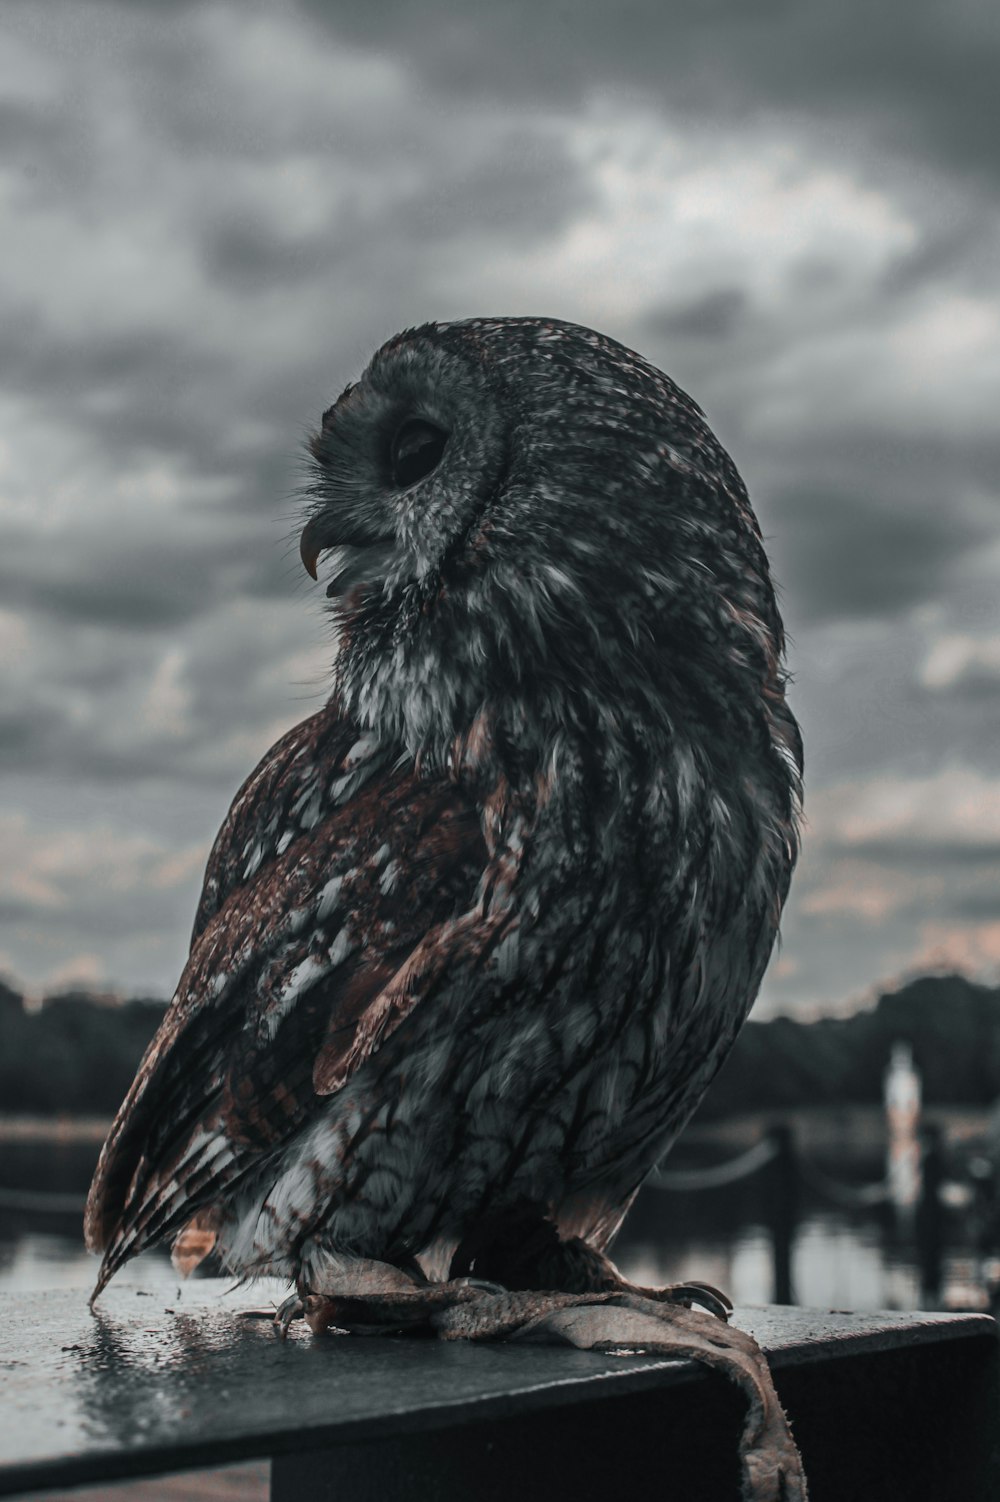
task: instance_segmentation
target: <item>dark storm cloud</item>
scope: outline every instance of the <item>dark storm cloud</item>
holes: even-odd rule
[[[522,248],[552,238],[575,216],[590,208],[593,200],[578,168],[561,143],[526,130],[510,129],[472,167],[460,169],[440,181],[433,177],[399,205],[400,229],[407,241],[412,237],[443,244],[455,233],[482,235],[492,242],[510,240]]]
[[[37,905],[26,900],[0,899],[0,923],[22,923],[28,920],[36,919],[39,915]]]
[[[394,252],[403,244],[412,258],[459,235],[516,240],[522,247],[548,238],[589,205],[589,196],[579,171],[558,142],[512,130],[470,168],[458,163],[449,171],[429,161],[412,163],[408,183],[376,214],[349,199],[332,203],[324,225],[295,235],[261,205],[232,208],[216,220],[209,211],[202,239],[204,263],[211,278],[224,285],[251,291],[327,280],[341,268],[355,266],[372,256],[377,264],[386,241]]]
[[[51,161],[53,155],[59,151],[65,138],[64,122],[59,113],[40,103],[0,100],[0,139],[3,143],[6,156],[20,166],[23,174],[21,189],[38,176],[40,160]]]
[[[965,672],[952,683],[936,687],[932,691],[935,696],[950,702],[953,707],[969,710],[974,706],[980,706],[989,713],[991,727],[996,731],[998,709],[1000,709],[1000,673],[984,670],[971,669]]]
[[[195,378],[219,376],[222,363],[193,348],[185,338],[154,328],[132,328],[103,334],[98,324],[84,339],[52,329],[40,308],[29,311],[13,311],[5,324],[0,383],[5,389],[22,394],[38,389],[44,392],[55,424],[69,411],[77,414],[96,393],[121,397],[141,382],[144,399],[152,405],[175,403],[184,386]]]
[[[730,124],[783,108],[814,119],[818,131],[834,140],[851,139],[857,150],[879,138],[900,152],[938,160],[961,171],[998,178],[1000,16],[985,0],[960,0],[947,8],[932,0],[871,6],[854,0],[833,7],[820,0],[763,0],[752,6],[728,0],[666,11],[654,0],[623,0],[611,7],[597,0],[539,6],[532,0],[510,0],[502,6],[458,6],[454,0],[428,0],[418,7],[396,0],[375,6],[306,0],[298,9],[338,41],[351,40],[376,55],[396,58],[440,99],[575,102],[601,84],[641,89],[671,112]],[[268,150],[273,139],[299,145],[317,141],[316,115],[292,109],[263,129],[250,96],[240,110],[220,118],[214,107],[211,64],[162,29],[145,44],[154,106],[162,109],[184,145],[197,149],[209,135],[236,154]],[[158,20],[198,12],[200,0],[177,4],[121,5],[126,14],[144,9]],[[360,116],[346,145],[363,152],[378,128]]]
[[[61,539],[41,557],[35,540],[8,534],[0,565],[0,594],[7,608],[41,611],[51,622],[98,624],[146,632],[188,621],[218,608],[220,601],[236,593],[257,597],[288,595],[291,570],[271,528],[244,524],[242,533],[206,538],[180,517],[175,536],[134,536],[126,541],[81,530]]]
[[[96,737],[91,733],[81,734],[66,717],[24,716],[24,732],[19,744],[9,750],[0,744],[0,764],[6,771],[29,775],[37,779],[78,779],[89,786],[119,786],[126,783],[148,786],[158,780],[169,781],[176,797],[193,786],[219,788],[232,796],[239,782],[239,776],[227,768],[198,767],[189,754],[191,746],[167,739],[156,744],[122,745],[112,736]]]
[[[49,747],[66,743],[65,715],[54,705],[33,702],[22,697],[17,703],[0,706],[0,764],[6,768],[51,766]]]
[[[678,307],[650,311],[643,320],[652,334],[667,338],[706,340],[714,343],[732,338],[748,311],[749,299],[744,289],[737,287],[727,287],[714,290],[695,300]]]
[[[283,722],[268,731],[268,719],[274,717],[276,693],[253,678],[259,659],[250,648],[245,654],[225,653],[231,677],[210,669],[198,658],[184,684],[186,701],[182,727],[161,733],[144,729],[142,709],[137,710],[155,679],[155,663],[144,673],[134,665],[121,668],[112,694],[104,695],[104,702],[114,707],[108,720],[79,720],[71,670],[62,683],[54,670],[36,698],[24,691],[14,707],[0,712],[0,765],[8,773],[35,779],[61,778],[75,784],[147,785],[158,779],[168,787],[170,798],[186,799],[193,788],[218,788],[230,797],[278,731],[320,708],[329,686],[319,680],[285,685]],[[254,750],[227,751],[227,742],[242,736],[256,744]]]
[[[949,904],[949,910],[956,919],[975,922],[981,921],[992,922],[1000,921],[1000,895],[995,888],[992,892],[980,893],[971,893],[957,899]]]
[[[934,507],[893,508],[876,495],[865,494],[865,475],[859,469],[856,492],[813,490],[806,479],[772,499],[768,513],[778,534],[774,547],[777,570],[796,621],[811,623],[842,617],[881,618],[894,615],[946,591],[949,567],[990,536],[988,528]]]
[[[85,334],[57,329],[39,309],[12,312],[5,319],[0,388],[21,402],[36,398],[41,416],[52,425],[54,436],[68,425],[91,436],[120,472],[134,457],[149,451],[172,456],[201,474],[228,473],[247,456],[232,453],[230,428],[240,414],[241,385],[234,381],[234,354],[220,349],[210,351],[192,339],[188,328],[171,332],[155,327],[103,330],[98,317]]]
[[[848,842],[831,840],[826,847],[831,855],[862,859],[877,865],[926,870],[960,867],[970,870],[995,866],[1000,872],[1000,843],[964,841],[912,837],[907,839],[893,840],[875,838]],[[1000,892],[995,905],[1000,915]]]
[[[134,565],[125,560],[114,560],[106,574],[53,583],[46,592],[44,607],[49,616],[69,622],[89,622],[147,630],[178,622],[210,607],[211,598],[198,588],[199,582],[188,569],[163,568],[149,577],[146,554],[139,554]],[[9,603],[15,606],[38,603],[38,589],[16,574],[5,576],[0,568],[0,587]]]
[[[264,214],[231,213],[223,222],[207,225],[203,233],[202,252],[205,269],[211,279],[228,287],[249,291],[272,288],[288,283],[300,284],[328,276],[332,266],[345,255],[342,221],[335,239],[327,229],[293,238],[282,231],[282,227]]]
[[[833,6],[818,0],[769,0],[751,6],[728,0],[666,12],[653,0],[537,6],[529,0],[475,9],[475,24],[449,0],[427,5],[344,6],[313,0],[307,11],[337,32],[407,59],[435,89],[447,94],[575,100],[598,83],[643,87],[670,111],[735,124],[753,113],[793,110],[813,116],[818,131],[832,138],[880,139],[902,154],[917,154],[996,179],[1000,174],[1000,92],[996,87],[1000,42],[997,8],[975,0],[944,7],[932,0],[872,6],[856,0]]]

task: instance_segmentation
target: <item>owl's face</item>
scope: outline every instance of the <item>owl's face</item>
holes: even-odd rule
[[[350,385],[323,417],[321,430],[310,446],[317,466],[314,492],[321,504],[302,534],[301,553],[311,573],[320,551],[333,549],[333,567],[327,593],[348,616],[361,608],[363,597],[409,599],[432,591],[456,545],[495,497],[505,464],[508,438],[502,396],[490,386],[487,372],[422,330],[390,342],[378,352],[358,383]]]
[[[706,723],[706,734],[731,731],[723,706],[780,689],[781,627],[756,522],[738,474],[694,403],[641,357],[597,333],[553,320],[515,318],[428,325],[391,339],[327,413],[313,442],[312,512],[301,539],[302,560],[314,576],[319,555],[330,549],[334,567],[328,588],[342,637],[335,673],[344,705],[361,722],[425,754],[467,729],[483,707],[507,704],[512,720],[558,720],[589,706],[628,705],[642,722]]]

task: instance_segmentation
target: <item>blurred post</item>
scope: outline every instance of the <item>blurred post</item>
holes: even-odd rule
[[[792,1127],[787,1122],[772,1126],[770,1137],[776,1151],[769,1172],[769,1221],[772,1241],[774,1282],[772,1302],[787,1305],[794,1302],[792,1283],[792,1255],[798,1212],[798,1172],[796,1144]]]
[[[903,1040],[893,1043],[889,1064],[884,1077],[884,1096],[888,1145],[886,1174],[890,1198],[896,1213],[897,1228],[901,1234],[909,1235],[914,1229],[917,1206],[921,1196],[921,1153],[919,1135],[921,1108],[921,1079],[914,1063],[911,1045]]]
[[[916,1211],[916,1230],[921,1283],[921,1302],[925,1308],[940,1308],[942,1296],[945,1235],[945,1208],[942,1200],[941,1189],[944,1176],[944,1148],[941,1127],[935,1123],[929,1123],[924,1127],[923,1142],[921,1192]]]

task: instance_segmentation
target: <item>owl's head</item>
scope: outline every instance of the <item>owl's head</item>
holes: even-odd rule
[[[345,707],[359,722],[427,756],[467,730],[483,709],[523,725],[588,719],[619,707],[647,724],[729,735],[783,704],[781,624],[755,518],[739,476],[694,402],[651,364],[614,341],[582,327],[542,318],[501,318],[426,325],[392,338],[325,414],[312,444],[311,514],[300,539],[303,562],[314,578],[321,553],[333,553],[329,588],[341,637],[336,666],[337,688]]]

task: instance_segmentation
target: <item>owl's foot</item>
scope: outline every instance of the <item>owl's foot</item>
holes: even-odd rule
[[[740,1445],[744,1502],[805,1502],[807,1491],[800,1457],[776,1393],[764,1353],[750,1335],[712,1314],[689,1307],[688,1301],[707,1301],[715,1292],[691,1283],[647,1297],[631,1289],[582,1293],[523,1290],[510,1291],[474,1278],[458,1278],[445,1283],[400,1287],[386,1292],[306,1293],[297,1303],[314,1335],[333,1329],[359,1334],[426,1333],[447,1340],[498,1340],[566,1344],[597,1352],[625,1354],[645,1353],[699,1361],[739,1384],[749,1403]]]
[[[302,1317],[315,1335],[333,1329],[355,1334],[432,1333],[434,1316],[453,1307],[505,1292],[498,1284],[475,1278],[459,1278],[446,1283],[429,1283],[415,1262],[411,1270],[375,1260],[349,1259],[321,1279],[325,1286],[315,1288],[302,1281],[297,1292],[286,1298],[273,1314],[273,1322],[280,1336],[285,1337],[293,1321]]]
[[[301,1288],[298,1298],[283,1305],[275,1322],[285,1331],[300,1311],[315,1335],[334,1329],[359,1334],[425,1333],[449,1340],[511,1340],[563,1343],[598,1352],[639,1352],[696,1360],[736,1381],[749,1401],[740,1447],[745,1502],[803,1502],[807,1495],[800,1458],[772,1382],[765,1355],[750,1335],[728,1325],[731,1301],[708,1284],[688,1282],[654,1290],[637,1287],[624,1279],[608,1258],[579,1238],[561,1239],[552,1223],[527,1210],[482,1226],[456,1250],[448,1282],[428,1284],[418,1268],[404,1270],[384,1263],[355,1260],[337,1268],[325,1288]]]
[[[451,1261],[450,1277],[473,1276],[497,1282],[509,1290],[551,1289],[567,1293],[626,1293],[657,1302],[675,1303],[687,1307],[698,1305],[725,1322],[734,1307],[726,1295],[710,1285],[693,1280],[656,1289],[637,1285],[624,1278],[612,1261],[580,1236],[562,1238],[553,1222],[536,1206],[525,1201],[481,1220],[459,1245]]]
[[[639,1287],[626,1280],[607,1256],[580,1237],[565,1237],[538,1206],[524,1203],[506,1207],[476,1224],[456,1250],[450,1269],[452,1279],[470,1274],[498,1282],[511,1291],[498,1299],[458,1304],[433,1316],[434,1327],[443,1338],[502,1339],[561,1341],[598,1351],[642,1350],[649,1353],[693,1358],[722,1372],[740,1385],[750,1403],[741,1445],[745,1498],[796,1501],[806,1496],[801,1461],[776,1394],[764,1354],[749,1334],[726,1327],[733,1305],[724,1294],[709,1285],[692,1281],[657,1289]]]
[[[416,1287],[413,1291],[365,1295],[306,1293],[301,1299],[295,1298],[297,1309],[285,1319],[279,1318],[285,1306],[274,1317],[283,1335],[292,1320],[301,1314],[315,1335],[333,1329],[361,1335],[432,1333],[436,1331],[438,1317],[458,1308],[475,1306],[482,1301],[504,1296],[506,1291],[498,1286],[473,1279],[462,1279],[447,1283]]]
[[[444,1339],[498,1339],[562,1343],[597,1352],[656,1354],[698,1361],[737,1382],[749,1402],[740,1444],[744,1502],[806,1502],[807,1490],[801,1459],[776,1392],[763,1350],[750,1335],[707,1313],[684,1306],[684,1300],[647,1298],[633,1291],[580,1294],[542,1293],[523,1291],[458,1302],[437,1312],[431,1320],[436,1333]],[[701,1285],[686,1285],[699,1296]]]

